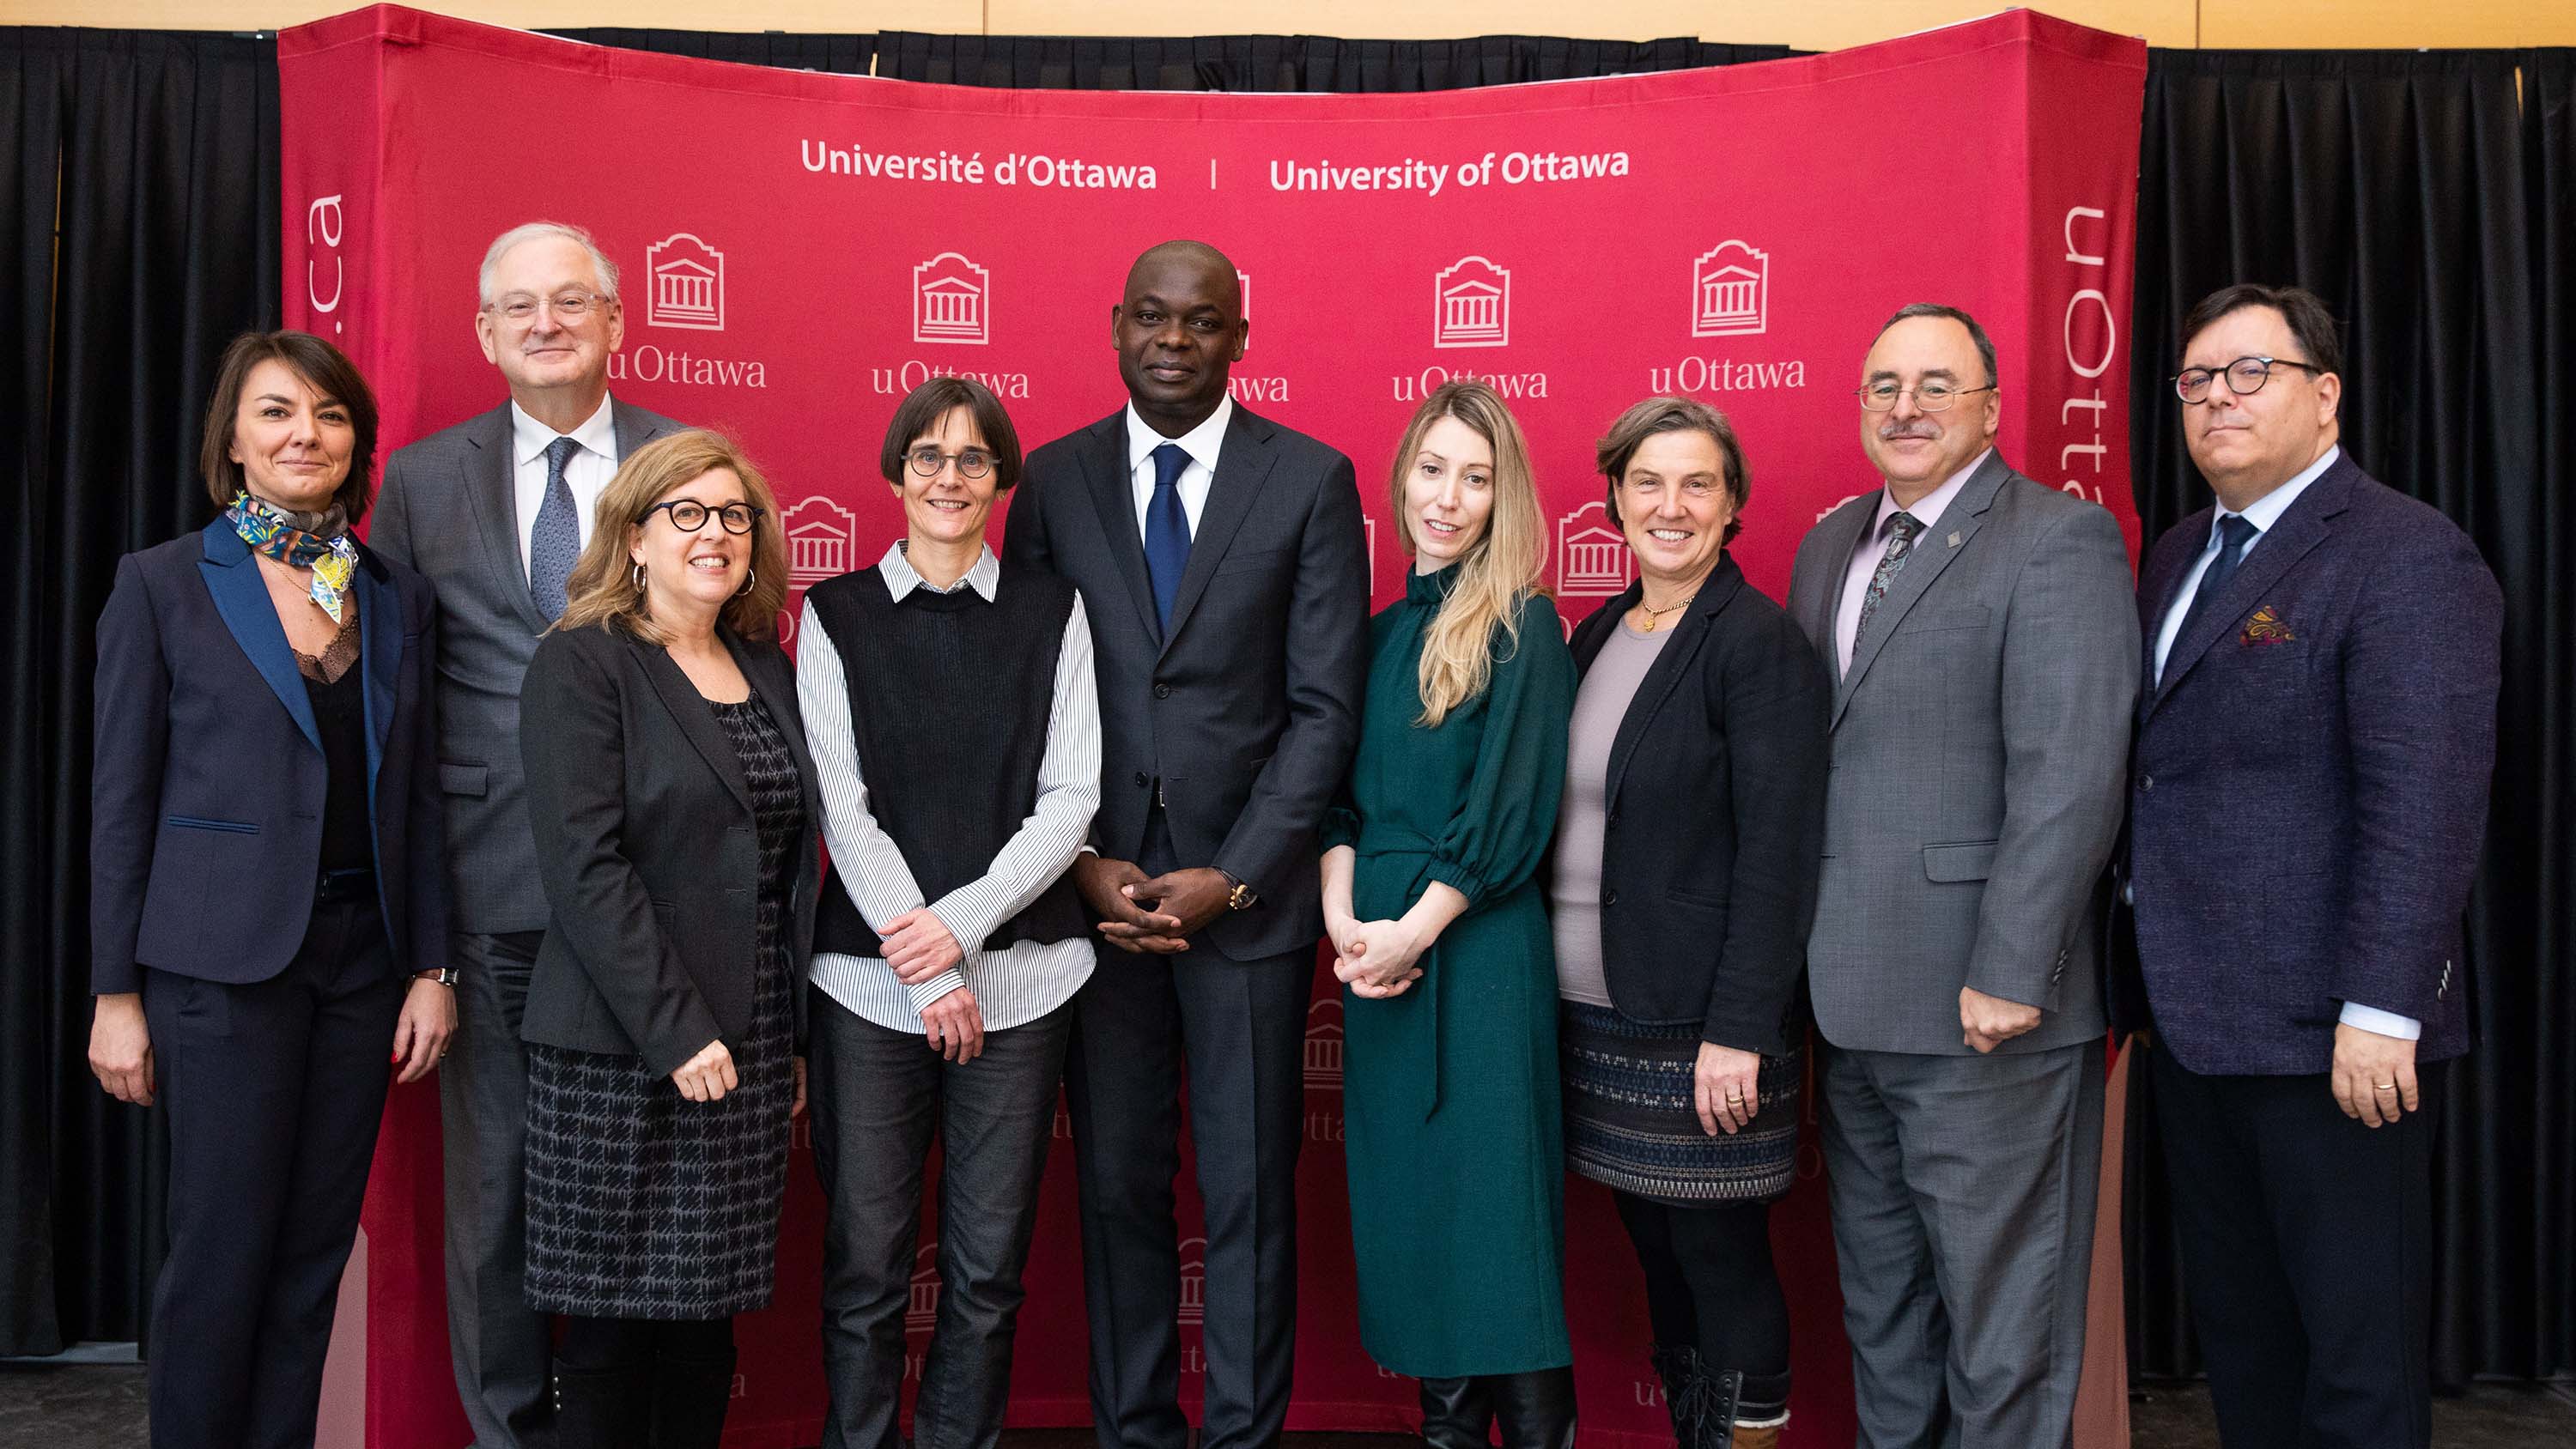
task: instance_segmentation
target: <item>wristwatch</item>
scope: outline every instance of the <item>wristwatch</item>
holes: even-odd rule
[[[459,973],[454,967],[441,967],[413,973],[416,980],[435,980],[439,985],[453,989],[459,980]]]
[[[1227,908],[1232,911],[1240,911],[1256,904],[1259,898],[1247,883],[1220,867],[1219,871],[1229,882],[1231,887],[1227,899]]]

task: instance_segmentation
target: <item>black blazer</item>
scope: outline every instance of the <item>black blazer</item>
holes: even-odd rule
[[[1647,673],[1615,736],[1607,780],[1603,888],[1602,949],[1608,993],[1624,1016],[1657,1026],[1696,1023],[1708,1043],[1774,1054],[1784,1053],[1816,900],[1829,755],[1832,689],[1817,652],[1783,609],[1747,583],[1732,558],[1723,555]],[[1587,672],[1643,586],[1632,585],[1577,625],[1570,642],[1579,673]]]
[[[284,969],[302,944],[317,888],[323,809],[330,780],[308,693],[253,553],[220,517],[201,531],[124,557],[98,626],[92,838],[92,991],[103,994],[140,990],[143,966],[230,985],[264,981]],[[447,934],[436,763],[427,735],[433,724],[435,593],[425,578],[361,546],[352,590],[359,606],[369,794],[378,895],[396,970],[408,973],[446,964]]]
[[[1103,734],[1103,785],[1091,843],[1111,858],[1136,859],[1159,782],[1173,844],[1183,865],[1216,865],[1249,884],[1261,899],[1252,909],[1220,915],[1203,933],[1222,954],[1244,961],[1310,947],[1322,931],[1316,831],[1355,754],[1367,666],[1368,555],[1352,463],[1336,449],[1235,406],[1175,600],[1168,638],[1158,635],[1127,456],[1126,409],[1034,451],[1012,496],[1002,556],[1009,563],[1065,577],[1082,593],[1093,636]]]
[[[520,734],[537,863],[551,920],[531,974],[522,1035],[527,1042],[612,1054],[638,1053],[656,1074],[670,1074],[713,1040],[739,1046],[752,1026],[759,850],[750,794],[736,755],[713,711],[665,649],[605,626],[550,632],[538,645],[523,683]],[[784,735],[795,758],[809,824],[801,843],[788,930],[800,1051],[804,1036],[804,989],[819,879],[820,803],[790,663],[776,642],[745,640],[722,628],[719,633]]]

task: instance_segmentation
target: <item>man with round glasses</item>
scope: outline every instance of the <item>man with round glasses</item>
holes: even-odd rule
[[[2185,318],[2178,392],[2188,450],[2217,497],[2159,539],[2142,573],[2137,602],[2146,645],[2126,859],[2137,968],[2120,972],[2114,1012],[2122,1029],[2152,1030],[2148,1059],[2190,1296],[2224,1444],[2421,1447],[2429,1441],[2430,1154],[2442,1064],[2468,1048],[2461,920],[2484,832],[2500,675],[2501,593],[2470,539],[2446,517],[2367,476],[2339,441],[2343,362],[2335,318],[2304,289],[2236,285],[2207,297]]]
[[[616,267],[580,227],[533,221],[496,237],[481,263],[474,334],[510,393],[507,402],[392,453],[372,517],[369,546],[426,574],[438,588],[439,741],[459,1030],[441,1074],[449,1340],[459,1391],[477,1449],[551,1444],[549,1321],[525,1306],[526,1057],[520,1039],[529,976],[548,922],[526,810],[519,740],[520,685],[539,638],[563,611],[571,568],[592,530],[593,505],[625,456],[681,425],[608,394],[608,361],[624,338]]]
[[[2068,1444],[2083,1338],[2103,1109],[2103,1021],[2094,959],[2103,873],[2117,835],[2139,647],[2124,538],[2109,512],[2020,475],[1997,450],[2001,381],[1994,345],[1968,312],[1920,303],[1898,310],[1870,348],[1858,391],[1862,446],[1886,485],[1832,511],[1800,544],[1788,604],[1836,681],[1824,847],[1807,958],[1821,1060],[1822,1134],[1863,1448],[1941,1443],[1968,1449],[2047,1449]]]

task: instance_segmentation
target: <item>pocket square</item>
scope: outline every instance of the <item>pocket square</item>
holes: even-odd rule
[[[2298,637],[2269,605],[2260,608],[2247,620],[2240,634],[2240,646],[2246,647],[2275,645],[2294,641]]]

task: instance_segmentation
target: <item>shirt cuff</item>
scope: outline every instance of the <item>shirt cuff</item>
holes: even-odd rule
[[[918,1012],[942,997],[965,986],[961,968],[952,967],[921,983],[904,985],[912,1008]]]
[[[2346,1002],[2342,1005],[2339,1019],[2341,1023],[2381,1035],[2409,1041],[2420,1040],[2422,1028],[2420,1021],[2380,1009],[2352,1002]]]

